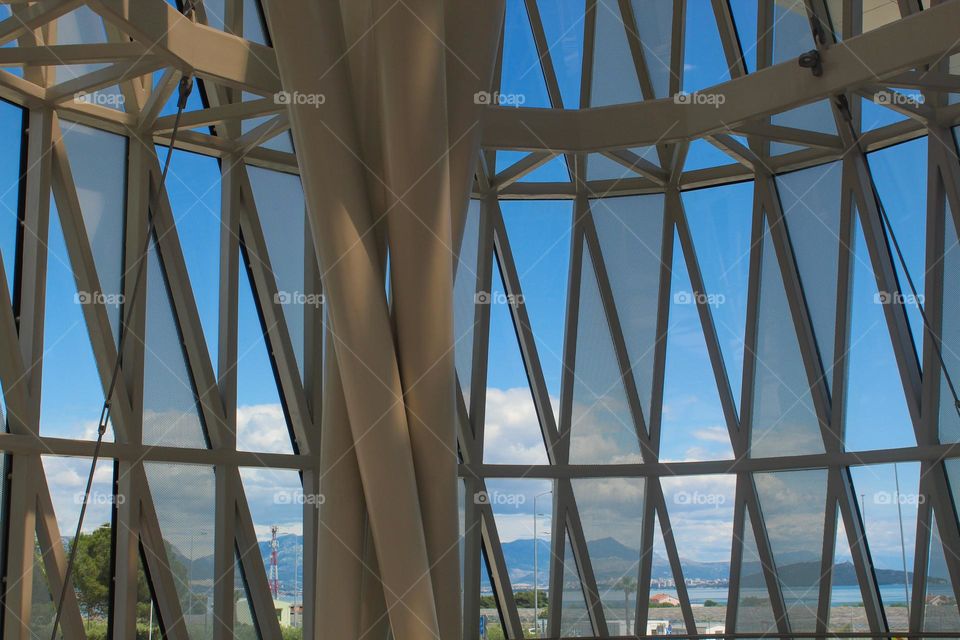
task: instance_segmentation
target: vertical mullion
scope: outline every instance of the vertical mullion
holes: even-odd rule
[[[225,423],[219,448],[236,452],[237,408],[238,309],[239,245],[238,239],[239,231],[240,204],[238,159],[231,154],[221,160],[221,206],[220,210],[218,340],[217,382],[223,403]],[[237,491],[234,481],[235,464],[217,464],[215,472],[215,521],[214,574],[216,581],[214,588],[214,639],[221,640],[231,638],[234,632],[235,610],[235,522]]]

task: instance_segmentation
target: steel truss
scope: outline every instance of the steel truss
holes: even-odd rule
[[[272,0],[263,4],[274,47],[238,38],[251,2],[225,0],[224,31],[208,27],[202,5],[192,21],[162,0],[43,0],[9,3],[13,15],[0,23],[1,65],[22,67],[22,76],[0,69],[0,96],[24,108],[26,137],[15,292],[9,290],[0,260],[0,377],[9,432],[0,435],[8,466],[3,637],[30,638],[35,539],[51,591],[62,590],[66,556],[41,455],[90,457],[93,443],[41,435],[39,426],[51,193],[79,289],[103,292],[62,133],[66,122],[82,123],[127,137],[124,272],[133,271],[150,214],[156,223],[159,253],[209,444],[207,450],[143,444],[145,343],[128,340],[112,412],[116,442],[104,444],[103,455],[115,461],[115,536],[111,625],[114,638],[135,637],[138,565],[142,556],[167,638],[189,637],[145,465],[152,462],[202,464],[215,469],[214,638],[233,638],[235,573],[241,572],[261,638],[279,639],[280,632],[239,468],[299,469],[306,494],[330,496],[323,509],[304,504],[304,637],[386,637],[477,637],[481,571],[488,571],[508,639],[524,635],[492,507],[474,500],[493,478],[544,478],[554,480],[550,602],[560,602],[568,538],[595,635],[610,636],[572,482],[579,478],[647,477],[642,539],[648,552],[659,524],[688,631],[697,629],[660,479],[671,475],[729,474],[737,478],[727,635],[735,636],[746,523],[751,525],[779,635],[793,632],[754,479],[757,472],[815,468],[828,470],[816,632],[826,634],[837,517],[843,519],[871,633],[890,634],[849,469],[864,464],[919,460],[923,472],[909,632],[922,633],[932,521],[945,547],[960,551],[960,531],[944,460],[957,454],[938,434],[941,378],[932,339],[917,354],[904,306],[884,305],[884,315],[918,446],[852,454],[843,449],[853,219],[861,224],[880,291],[901,292],[865,153],[914,138],[928,136],[927,310],[937,335],[943,322],[944,253],[957,239],[945,237],[945,215],[960,229],[960,166],[951,127],[960,123],[960,107],[947,98],[960,84],[948,65],[960,19],[960,0],[949,0],[922,12],[914,0],[898,2],[902,19],[861,35],[862,0],[844,0],[842,44],[825,28],[822,79],[791,63],[772,66],[772,2],[759,2],[758,72],[748,75],[728,2],[711,0],[732,80],[710,90],[728,97],[721,109],[699,110],[654,97],[649,61],[636,28],[624,27],[645,102],[590,110],[597,0],[586,0],[580,110],[563,111],[557,75],[537,0],[524,0],[552,108],[523,110],[476,105],[461,98],[498,85],[503,2],[410,2],[409,13],[449,35],[417,51],[432,65],[425,100],[403,94],[410,59],[383,53],[418,35],[416,23],[393,16],[376,46],[360,38],[383,2],[328,4],[298,13]],[[733,389],[710,305],[698,302],[698,313],[736,461],[662,462],[659,454],[674,233],[698,300],[707,292],[680,192],[746,180],[754,181],[753,228],[743,388]],[[470,379],[453,380],[451,319],[436,311],[450,306],[451,275],[438,268],[423,286],[423,270],[459,254],[468,197],[480,202],[480,230],[475,292],[491,291],[494,261],[499,266],[548,457],[547,466],[493,465],[483,461],[490,307],[476,305]],[[764,228],[769,227],[825,451],[821,454],[766,459],[749,456]],[[184,73],[203,81],[204,107],[185,114],[175,147],[221,160],[218,362],[211,362],[169,199],[158,187],[160,166],[154,146],[169,143],[173,121],[160,114]],[[594,218],[604,196],[665,193],[651,410],[645,415]],[[500,201],[554,197],[574,201],[560,413],[554,414]],[[591,259],[642,459],[626,466],[570,464],[570,443],[582,266]],[[832,336],[816,336],[774,176],[834,160],[843,166],[836,322]],[[319,308],[305,307],[305,364],[301,375],[248,173],[248,165],[303,175],[309,213],[305,282],[331,296],[331,319]],[[295,454],[259,454],[236,450],[238,275],[250,273]],[[899,108],[909,119],[862,134],[858,98],[892,88],[919,89],[926,102]],[[58,45],[56,19],[83,5],[103,19],[109,43]],[[103,387],[117,352],[106,306],[98,302],[82,308]],[[819,99],[830,99],[837,135],[774,125],[769,116]],[[324,121],[274,100],[279,90],[310,89],[354,97],[355,111],[340,105]],[[462,569],[455,566],[452,487],[434,496],[457,462],[442,449],[458,450],[465,502]],[[684,172],[689,143],[702,138],[729,155],[736,164]],[[674,3],[670,94],[681,90],[684,0]],[[439,248],[410,220],[377,221],[391,208],[431,212],[430,227],[450,243]],[[647,625],[652,553],[637,565],[637,628]],[[584,164],[597,152],[625,168],[620,180],[589,181]],[[62,626],[65,638],[86,638],[76,592],[68,587]],[[523,178],[556,157],[563,157],[570,182],[530,183]],[[366,254],[346,261],[355,271],[334,268],[351,249],[333,238],[350,220],[362,231],[352,239]],[[122,111],[90,103],[79,96],[116,85],[126,100]],[[383,414],[410,437],[360,443]],[[94,62],[106,67],[56,84],[54,67]],[[497,173],[497,149],[524,149],[531,154]],[[825,0],[803,3],[814,24],[831,25]],[[299,154],[267,148],[262,143],[290,132]],[[960,557],[945,555],[955,594],[960,596]],[[143,336],[147,303],[141,295],[130,330]],[[834,340],[835,362],[821,362],[818,340]],[[636,25],[633,2],[616,0],[626,25]],[[388,248],[391,256],[392,300],[382,296]],[[560,636],[562,607],[552,606],[548,633]],[[627,148],[654,145],[657,161],[639,158]],[[778,141],[803,148],[772,157],[769,145]],[[316,48],[329,69],[295,56]],[[386,74],[381,94],[366,55]],[[456,435],[436,426],[455,410]],[[419,388],[420,378],[439,360],[441,368]],[[463,602],[457,606],[455,582],[462,570]],[[406,262],[397,246],[421,250]],[[438,400],[453,385],[465,393]],[[415,302],[421,285],[431,304]],[[388,389],[372,401],[369,388]]]

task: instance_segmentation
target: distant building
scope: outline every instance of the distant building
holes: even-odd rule
[[[302,627],[303,611],[303,606],[300,604],[293,604],[287,601],[279,600],[274,599],[273,603],[277,619],[281,627]],[[247,604],[246,599],[239,599],[236,604],[236,618],[238,623],[250,625],[255,624],[251,618],[251,608]]]
[[[679,606],[680,603],[678,599],[668,594],[658,593],[651,596],[650,600],[653,604],[660,605]]]

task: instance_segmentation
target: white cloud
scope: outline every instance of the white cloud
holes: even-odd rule
[[[526,464],[531,465],[548,463],[537,414],[529,389],[521,387],[508,389],[487,388],[484,434],[484,462],[502,464]]]
[[[240,450],[261,452],[280,453],[292,453],[292,448],[290,438],[282,408],[279,404],[264,404],[260,405],[239,406],[237,410],[237,446]]]

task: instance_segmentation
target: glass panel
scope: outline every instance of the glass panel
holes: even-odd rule
[[[855,493],[859,499],[866,540],[880,588],[880,593],[890,630],[907,630],[909,626],[908,613],[908,599],[905,592],[912,593],[912,574],[910,570],[914,565],[914,556],[918,505],[925,497],[919,492],[920,474],[920,463],[907,463],[859,466],[850,469]]]
[[[863,0],[862,27],[862,32],[865,33],[879,27],[894,21],[900,19],[900,9],[898,3],[887,0]]]
[[[553,65],[559,86],[564,108],[571,109],[579,108],[582,68],[585,0],[538,0],[538,6]]]
[[[750,516],[745,513],[745,520],[739,597],[736,624],[736,631],[760,633],[776,632],[778,628],[776,619],[773,613],[769,592],[765,578],[763,561],[760,557]]]
[[[927,138],[924,137],[870,153],[867,157],[876,190],[889,218],[909,271],[919,294],[923,294],[925,289],[926,184],[927,172]],[[893,259],[901,291],[904,295],[908,318],[917,350],[921,353],[923,326],[919,310],[909,288],[906,276],[898,259]]]
[[[538,586],[536,595],[540,609],[547,606],[551,560],[550,540],[552,523],[553,497],[553,481],[536,479],[488,479],[487,484],[487,493],[471,497],[476,501],[489,503],[493,512],[510,581],[521,612],[521,617],[526,618],[524,629],[533,625],[532,601],[534,585]]]
[[[559,405],[560,387],[562,375],[563,339],[566,314],[573,208],[573,201],[501,201],[501,210],[523,293],[523,302],[528,314],[547,388],[555,408]]]
[[[107,622],[110,606],[111,562],[113,542],[112,535],[112,508],[115,500],[113,495],[114,461],[107,459],[99,459],[97,466],[82,530],[78,542],[76,561],[72,579],[81,613],[89,637],[101,632],[106,638]],[[83,501],[85,487],[92,459],[42,456],[41,462],[48,484],[65,553],[70,554]]]
[[[495,262],[492,277],[493,286],[487,300],[482,302],[490,305],[490,332],[483,454],[485,463],[547,464],[548,460],[538,417],[531,393],[514,324],[510,312],[510,303],[504,291],[498,266]]]
[[[792,630],[804,632],[816,632],[817,613],[827,487],[827,471],[823,469],[754,474],[754,479],[774,562],[781,587],[788,617]]]
[[[53,598],[47,575],[44,559],[39,542],[34,534],[35,545],[34,554],[31,600],[31,614],[29,624],[29,630],[31,638],[51,638],[53,624],[56,613],[56,605]],[[63,639],[62,624],[57,632],[56,638]]]
[[[717,22],[710,2],[687,2],[686,7],[686,17],[684,47],[683,91],[692,92],[729,80],[730,76],[718,29]]]
[[[259,0],[243,0],[243,37],[248,40],[261,44],[266,44],[265,28],[259,5]]]
[[[572,480],[573,491],[578,507],[587,547],[609,631],[612,636],[632,635],[636,619],[636,593],[641,557],[645,486],[644,478],[598,478]]]
[[[322,505],[322,497],[305,494],[298,471],[260,468],[241,468],[240,473],[245,496],[248,502],[258,545],[239,549],[239,555],[245,561],[262,561],[269,583],[281,628],[285,635],[302,626],[303,606],[303,515],[305,505]],[[273,551],[276,551],[276,566],[273,565]],[[238,605],[237,616],[243,611]]]
[[[671,49],[674,3],[662,0],[631,0],[635,17],[637,21],[636,30],[640,38],[646,63],[656,98],[664,98],[670,94],[671,60]]]
[[[864,599],[852,560],[848,539],[842,518],[835,507],[832,510],[828,509],[828,517],[834,517],[837,523],[834,559],[832,570],[831,605],[829,612],[829,630],[840,633],[870,631],[863,604]]]
[[[137,632],[140,637],[162,638],[159,617],[156,607],[152,586],[147,579],[143,559],[143,550],[141,546],[138,557],[137,599],[136,610],[136,618]]]
[[[202,0],[206,14],[207,24],[212,27],[223,30],[225,17],[225,0]]]
[[[777,180],[778,191],[804,293],[828,387],[832,384],[836,315],[836,299],[838,276],[841,182],[842,171],[840,162],[837,162],[779,176]]]
[[[153,239],[147,260],[145,351],[144,375],[143,444],[161,444],[166,446],[207,448],[206,434],[200,415],[193,381],[186,365],[186,359],[178,324],[174,314],[165,276]]]
[[[634,61],[627,38],[625,25],[617,0],[598,0],[596,4],[595,48],[593,56],[592,80],[590,106],[595,107],[634,102],[638,102],[643,99]]]
[[[960,615],[958,611],[956,599],[944,552],[944,546],[941,540],[938,528],[936,515],[934,512],[931,519],[930,544],[926,591],[924,602],[924,614],[923,625],[924,631],[953,631],[960,628]]]
[[[241,269],[238,286],[237,389],[237,425],[236,444],[237,450],[280,453],[293,453],[292,436],[281,401],[273,364],[270,359],[270,349],[254,297],[253,288],[246,269]]]
[[[744,334],[746,319],[746,305],[751,239],[751,218],[753,195],[753,182],[682,192],[681,196],[685,209],[696,254],[708,296],[724,300],[724,304],[711,307],[713,319],[735,401],[739,408],[744,354]]]
[[[585,596],[580,577],[579,571],[568,535],[564,535],[564,545],[562,595],[560,627],[560,635],[564,637],[590,637],[594,635],[587,608]]]
[[[213,467],[184,464],[145,462],[144,468],[156,511],[169,565],[174,577],[174,583],[181,605],[188,634],[191,640],[213,638],[213,593],[216,577],[214,573],[215,519],[215,478]],[[184,491],[183,487],[190,487],[190,491]]]
[[[836,135],[837,131],[834,117],[828,101],[819,101],[776,114],[771,116],[771,124],[786,127]],[[771,155],[779,155],[793,151],[805,149],[806,147],[792,144],[777,142],[771,142]],[[804,10],[800,4],[800,11]]]
[[[691,171],[719,166],[734,164],[735,162],[731,157],[712,144],[702,139],[691,140],[689,144],[687,155],[684,162],[684,171]]]
[[[104,399],[100,376],[96,364],[82,308],[83,304],[94,301],[92,297],[82,297],[77,290],[56,207],[51,203],[48,243],[44,321],[44,348],[41,384],[41,408],[40,433],[45,436],[63,437],[92,440],[97,438],[97,426]],[[108,425],[105,441],[114,440],[112,425]]]
[[[689,277],[679,237],[674,233],[674,242],[669,323],[666,346],[666,357],[660,439],[661,443],[660,461],[673,461],[732,459],[733,453],[715,379],[709,358],[697,306],[702,303],[714,308],[726,303],[720,296],[709,297],[695,295]]]
[[[725,630],[728,592],[730,553],[733,535],[734,504],[736,481],[733,475],[665,477],[661,480],[672,529],[679,552],[681,565],[698,633],[714,634]]]
[[[562,156],[556,156],[542,165],[521,178],[518,182],[525,183],[548,182],[570,182],[570,174],[567,165]]]
[[[322,297],[314,290],[305,286],[306,258],[314,255],[312,242],[305,215],[305,200],[299,176],[249,166],[248,173],[278,293],[277,299],[282,305],[287,327],[302,377],[304,369],[304,317],[309,309],[322,304]],[[247,254],[250,261],[260,259],[247,247]]]
[[[801,54],[814,48],[813,40],[805,4],[796,0],[773,0],[773,48],[772,61],[774,65],[796,58]]]
[[[245,579],[243,575],[241,560],[239,554],[235,553],[235,574],[234,597],[235,601],[233,635],[238,640],[261,640],[257,627],[257,622],[246,586]]]
[[[585,245],[583,252],[578,326],[570,435],[570,463],[603,464],[641,462],[638,438],[628,403],[620,369],[614,352],[589,249]]]
[[[846,449],[851,451],[916,446],[916,440],[886,322],[883,312],[883,304],[890,302],[878,293],[874,274],[858,217],[855,221],[852,290],[850,301],[850,341],[848,347],[846,410],[844,436]]]
[[[599,153],[587,155],[586,167],[587,179],[591,181],[598,180],[621,180],[637,177],[637,174],[621,164]]]
[[[655,516],[653,542],[651,550],[651,571],[650,598],[648,605],[647,635],[668,635],[674,633],[684,633],[686,629],[676,587],[676,577],[673,573],[664,543],[659,517]]]
[[[909,117],[891,109],[877,104],[871,100],[865,97],[860,99],[862,107],[861,114],[861,128],[864,133],[876,129],[905,120]]]
[[[656,337],[657,307],[661,264],[664,209],[664,197],[657,195],[599,199],[591,201],[591,208],[601,249],[644,415],[649,419],[653,379],[653,365]],[[603,313],[597,297],[597,312]],[[581,316],[585,313],[581,300]]]
[[[453,295],[455,353],[455,363],[466,408],[469,410],[472,378],[474,331],[476,319],[476,296],[478,285],[478,253],[480,233],[480,201],[471,200],[465,218],[462,244],[455,270],[455,279]]]
[[[101,44],[108,42],[102,18],[87,6],[82,6],[57,18],[54,31],[57,45]],[[74,97],[78,101],[123,111],[125,99],[118,86],[114,85],[91,93],[77,92]],[[54,83],[60,83],[77,78],[108,67],[109,63],[85,63],[53,66]]]
[[[757,457],[793,455],[824,452],[819,423],[810,394],[810,389],[773,242],[765,222],[763,242],[756,356],[756,379],[754,383],[753,420],[751,431],[751,456]]]
[[[757,29],[758,19],[757,15],[758,5],[758,0],[728,0],[734,21],[743,58],[748,73],[754,72],[757,67]]]
[[[177,150],[172,157],[165,186],[198,311],[204,335],[213,366],[216,371],[218,352],[219,282],[221,190],[221,174],[217,159],[210,157]],[[166,148],[157,147],[156,151],[162,162],[167,152]]]
[[[525,6],[523,0],[506,0],[506,13],[504,31],[502,67],[499,94],[478,94],[475,98],[482,101],[507,106],[549,107],[550,103],[539,57]]]
[[[17,254],[17,237],[19,230],[19,182],[21,174],[21,151],[24,111],[20,108],[0,100],[0,138],[7,141],[0,150],[0,174],[3,178],[4,189],[0,190],[0,254],[3,260],[2,264],[7,278],[7,286],[11,296],[14,296],[14,279]]]
[[[943,268],[942,324],[940,337],[944,362],[954,384],[960,384],[960,300],[955,292],[960,291],[960,247],[953,214],[948,203],[946,209]],[[960,417],[945,376],[938,370],[941,379],[940,390],[939,431],[941,442],[960,442]]]
[[[83,219],[108,314],[115,338],[118,334],[122,301],[121,289],[123,279],[124,249],[124,228],[127,138],[74,123],[64,123],[63,138],[76,188]],[[96,292],[85,292],[90,296],[96,296]]]

